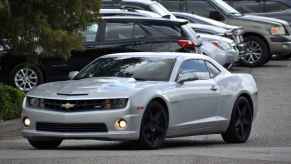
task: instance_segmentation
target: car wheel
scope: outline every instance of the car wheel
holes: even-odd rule
[[[31,89],[44,82],[44,77],[42,72],[40,68],[34,65],[28,63],[24,63],[16,66],[14,68],[11,72],[9,77],[10,83],[19,89],[26,92],[30,91]]]
[[[141,146],[145,148],[154,149],[156,149],[160,147],[163,143],[166,136],[166,134],[168,126],[168,116],[165,107],[158,102],[154,101],[149,104],[149,105],[143,116],[141,127],[140,137],[139,141]]]
[[[62,139],[52,138],[29,138],[28,140],[31,146],[32,146],[37,149],[54,149],[58,147],[62,142]]]
[[[250,135],[251,129],[252,128],[253,114],[251,105],[248,99],[244,97],[240,97],[235,103],[232,113],[230,124],[226,132],[222,134],[222,136],[225,142],[232,143],[243,143],[247,141]]]
[[[246,38],[245,36],[246,46],[245,54],[242,56],[241,61],[243,65],[254,67],[257,66],[261,66],[268,62],[270,60],[271,56],[271,55],[269,52],[267,43],[262,39],[260,37],[254,36],[247,36]]]

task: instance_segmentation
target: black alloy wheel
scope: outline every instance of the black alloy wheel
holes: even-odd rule
[[[168,115],[166,111],[165,107],[158,102],[156,101],[152,101],[149,105],[143,116],[141,127],[140,137],[139,141],[141,146],[145,147],[143,148],[155,149],[159,148],[163,143],[165,139],[168,126]]]
[[[249,101],[246,97],[239,97],[234,106],[231,118],[230,124],[228,130],[224,133],[222,135],[224,141],[231,143],[243,143],[247,141],[250,135],[252,126],[253,116],[253,111],[251,105]]]

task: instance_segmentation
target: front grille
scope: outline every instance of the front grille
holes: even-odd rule
[[[45,99],[43,100],[44,108],[47,109],[59,111],[68,112],[74,112],[87,111],[99,109],[103,109],[105,104],[105,100],[57,100]]]
[[[40,131],[53,132],[66,132],[71,133],[84,132],[108,132],[108,130],[105,124],[103,123],[85,123],[79,124],[73,123],[69,124],[55,123],[51,123],[40,122],[36,123],[36,130]]]
[[[240,35],[230,34],[226,33],[225,36],[226,37],[232,40],[237,44],[244,42],[243,41],[243,37]]]

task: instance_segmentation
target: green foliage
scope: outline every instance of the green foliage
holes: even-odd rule
[[[54,55],[62,55],[69,56],[72,49],[81,47],[81,37],[79,33],[79,29],[83,29],[90,23],[98,21],[99,15],[100,0],[0,0],[0,19],[1,23],[0,30],[0,37],[9,39],[14,47],[15,51],[19,52],[34,53],[35,49],[39,48],[43,49],[45,54]]]
[[[20,117],[22,109],[22,104],[24,96],[25,96],[24,93],[12,87],[3,85],[0,84],[0,120],[8,120],[18,118]]]

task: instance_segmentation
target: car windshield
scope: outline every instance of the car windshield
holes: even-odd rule
[[[222,0],[212,0],[217,6],[223,10],[226,14],[230,15],[241,16],[242,14],[238,11],[236,10],[227,3]]]
[[[76,76],[75,80],[87,78],[102,77],[118,77],[133,78],[139,81],[169,81],[172,71],[174,65],[176,60],[168,58],[162,58],[154,57],[156,58],[138,57],[107,57],[105,58],[100,58],[96,60],[92,63],[87,66]]]

